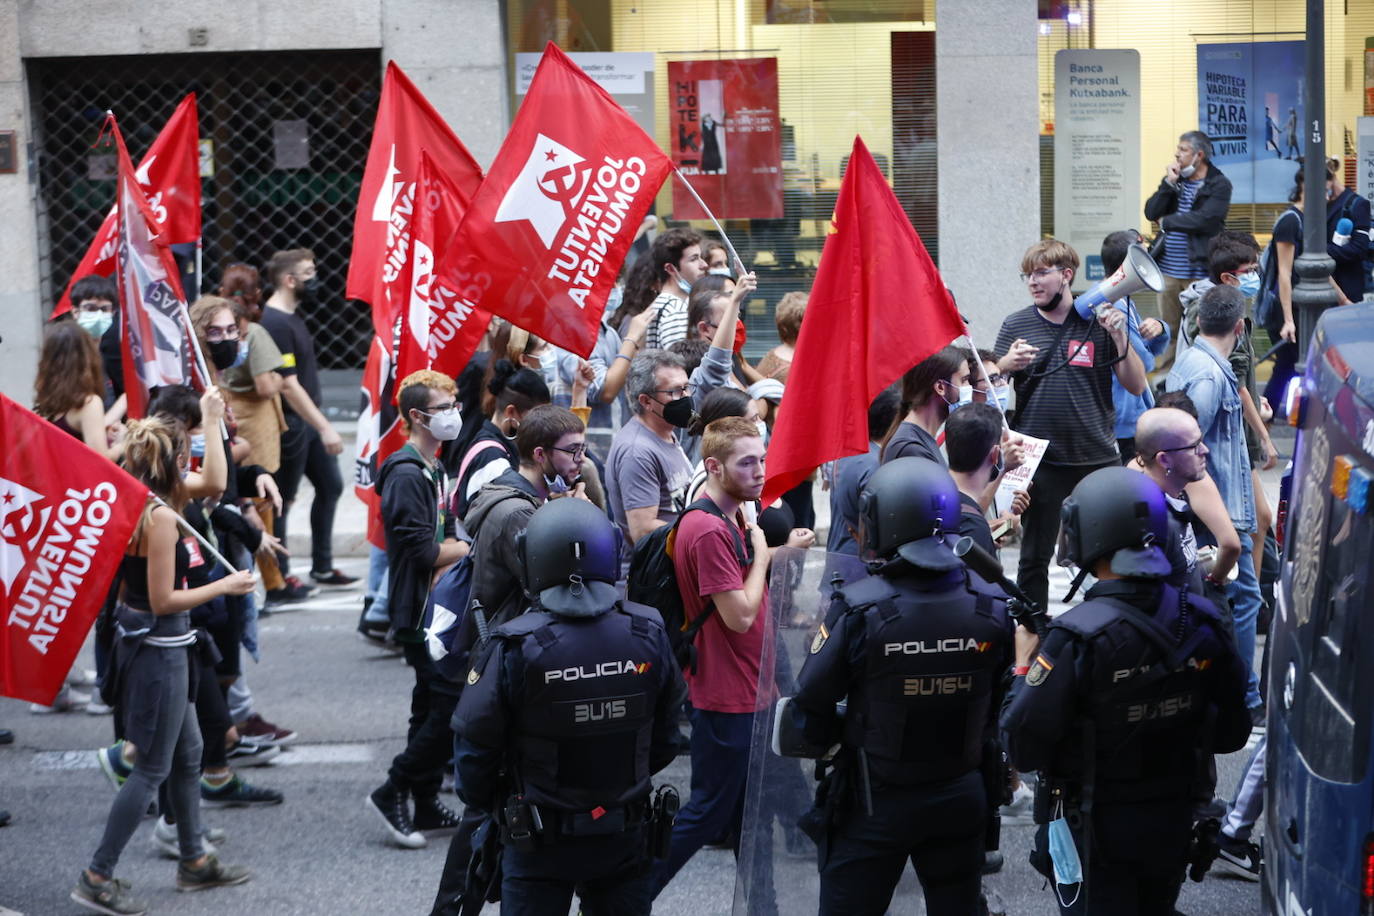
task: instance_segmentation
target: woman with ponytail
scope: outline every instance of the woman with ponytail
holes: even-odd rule
[[[246,868],[224,865],[204,851],[200,819],[200,777],[202,739],[189,695],[196,637],[189,624],[189,609],[223,595],[245,595],[255,587],[252,575],[241,570],[200,588],[181,588],[190,565],[190,549],[178,526],[178,515],[194,491],[188,485],[189,444],[182,429],[160,417],[130,421],[125,439],[123,468],[145,484],[161,502],[151,501],[133,535],[123,561],[117,611],[119,637],[105,694],[118,700],[120,731],[139,750],[110,810],[102,840],[87,869],[82,871],[70,898],[86,908],[106,914],[142,914],[148,908],[131,896],[128,883],[112,878],[117,861],[163,781],[169,779],[170,799],[175,809],[180,856],[176,879],[179,890],[192,890],[242,883],[250,877]],[[100,751],[102,768],[109,769],[120,746]],[[207,410],[206,423],[223,411],[218,394],[206,396],[220,408]],[[195,487],[214,486],[214,481],[195,480]]]

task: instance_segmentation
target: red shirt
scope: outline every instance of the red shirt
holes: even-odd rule
[[[703,710],[730,713],[753,713],[771,701],[771,686],[760,703],[758,694],[761,655],[768,626],[768,597],[765,589],[759,612],[749,630],[740,634],[725,626],[717,610],[696,635],[697,672],[684,671],[693,707]],[[735,550],[736,535],[747,545],[749,536],[741,527],[734,536],[726,522],[704,511],[692,511],[682,519],[675,536],[673,556],[687,621],[693,620],[700,613],[711,595],[743,588],[748,569],[742,569]]]

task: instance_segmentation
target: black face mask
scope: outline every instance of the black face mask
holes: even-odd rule
[[[302,282],[299,289],[299,295],[305,299],[312,299],[317,295],[320,285],[318,276],[314,276]]]
[[[1064,293],[1063,286],[1046,304],[1037,304],[1038,308],[1043,311],[1052,311],[1059,306],[1063,299]]]
[[[222,340],[209,342],[208,349],[210,357],[216,369],[222,371],[233,366],[237,359],[239,347],[239,340]]]
[[[664,405],[662,415],[665,421],[674,427],[683,428],[690,426],[694,415],[694,403],[691,396],[685,396],[673,400]]]

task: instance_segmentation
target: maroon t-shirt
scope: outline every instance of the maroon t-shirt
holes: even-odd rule
[[[760,700],[758,693],[761,655],[768,624],[768,598],[765,590],[759,612],[749,630],[740,634],[726,627],[716,611],[696,635],[697,672],[684,671],[693,707],[701,710],[730,713],[752,713],[772,702],[772,689]],[[709,596],[743,588],[748,569],[741,569],[735,546],[736,541],[725,521],[704,511],[691,511],[682,518],[675,536],[673,556],[686,618],[690,622],[702,611]],[[740,526],[737,536],[747,545],[747,532]],[[766,557],[759,557],[757,562],[767,562]]]

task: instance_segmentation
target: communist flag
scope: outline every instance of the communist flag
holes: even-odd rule
[[[195,242],[201,236],[201,186],[199,172],[197,97],[192,92],[182,100],[141,161],[136,172],[137,180],[145,192],[161,239],[170,244]],[[50,317],[55,318],[71,310],[70,291],[76,281],[88,275],[113,276],[116,271],[118,232],[116,220],[117,204],[110,209]]]
[[[147,488],[105,458],[0,393],[0,468],[0,676],[0,695],[48,705],[55,698],[102,605],[146,502]]]
[[[843,457],[868,450],[867,410],[872,400],[902,374],[964,333],[963,322],[929,255],[863,141],[856,137],[797,343],[784,398],[767,455],[767,477],[762,498],[766,506],[807,477],[820,464]]]
[[[392,346],[394,323],[406,300],[417,198],[418,175],[422,150],[450,180],[464,208],[482,181],[482,170],[440,115],[394,62],[388,63],[355,217],[354,238],[346,288],[346,296],[370,303],[374,328],[387,350]]]
[[[509,132],[456,237],[441,255],[440,272],[461,281],[473,304],[572,352],[587,356],[593,348],[605,303],[636,231],[672,165],[667,157],[624,109],[550,41]]]

